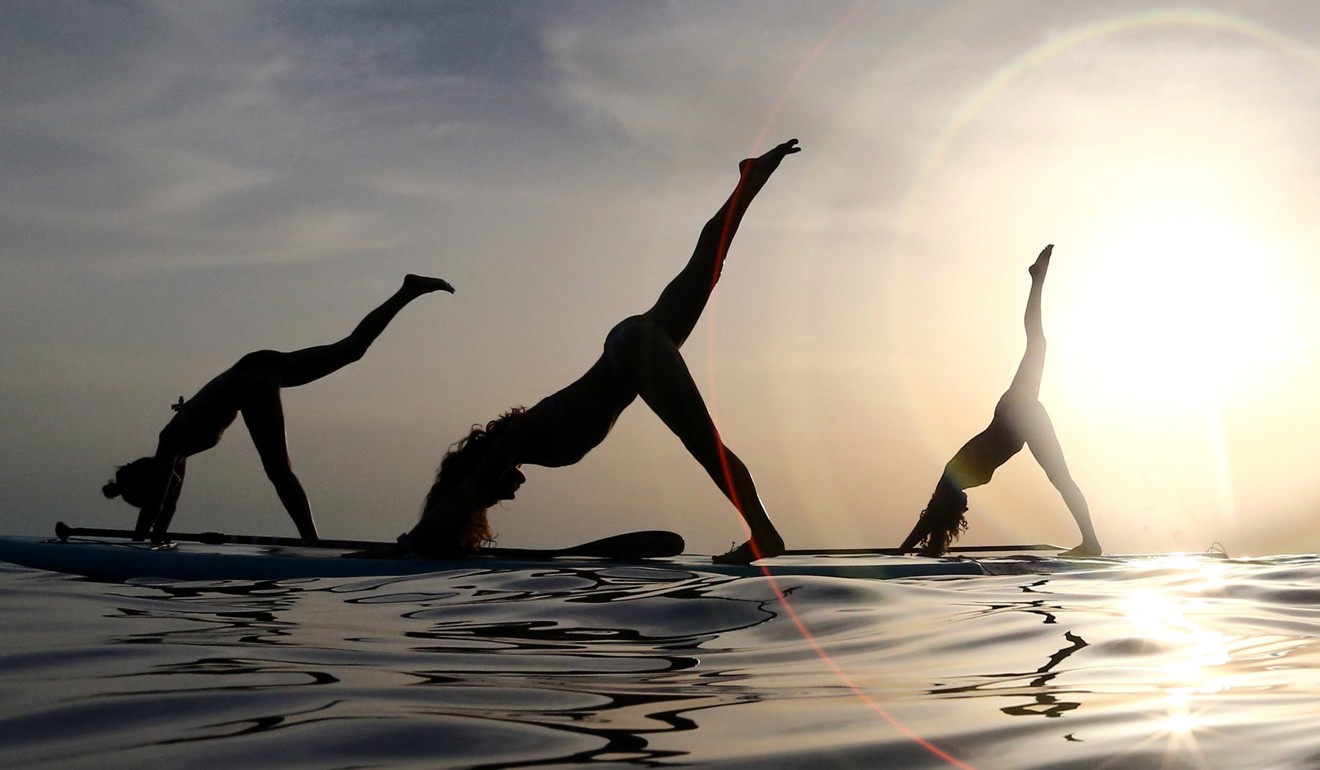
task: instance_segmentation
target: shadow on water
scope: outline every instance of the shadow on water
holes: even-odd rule
[[[1000,708],[1002,713],[1012,716],[1037,716],[1057,718],[1082,706],[1081,700],[1060,700],[1071,691],[1066,688],[1052,688],[1051,683],[1057,676],[1055,669],[1074,654],[1089,646],[1085,639],[1068,629],[1061,633],[1063,646],[1049,656],[1043,665],[1032,671],[979,674],[984,681],[968,685],[932,688],[927,693],[933,696],[998,697],[1013,699],[1032,698],[1029,702]],[[993,614],[1009,610],[1028,615],[1040,616],[1042,625],[1058,625],[1058,618],[1054,610],[1044,598],[1024,600],[1014,603],[990,604],[981,614]],[[1031,593],[1048,585],[1049,580],[1040,580],[1021,587],[1022,593]]]
[[[537,738],[541,752],[521,760],[505,757],[487,766],[509,767],[605,761],[648,764],[687,753],[681,750],[651,748],[652,735],[697,730],[691,712],[758,699],[756,690],[736,687],[737,677],[702,666],[703,649],[731,633],[748,632],[779,617],[775,597],[762,589],[753,598],[722,592],[732,580],[673,573],[664,581],[626,569],[559,569],[530,571],[479,571],[437,580],[299,581],[220,584],[159,583],[148,586],[155,595],[143,602],[138,585],[131,604],[120,603],[109,616],[151,627],[107,640],[117,645],[152,645],[171,649],[171,658],[196,647],[231,653],[153,663],[142,670],[110,675],[120,680],[104,697],[122,699],[185,697],[193,699],[243,693],[258,712],[263,701],[279,701],[285,709],[187,726],[186,732],[136,745],[140,748],[257,739],[294,728],[339,722],[349,731],[364,733],[362,700],[375,701],[374,721],[460,720],[477,733],[495,726],[566,736],[560,739]]]

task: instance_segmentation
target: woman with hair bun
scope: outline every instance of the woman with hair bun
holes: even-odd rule
[[[409,274],[395,294],[365,316],[349,336],[335,343],[289,352],[262,350],[248,354],[209,382],[189,400],[180,399],[172,408],[176,414],[160,433],[156,453],[119,467],[113,480],[102,487],[107,498],[121,497],[139,510],[134,538],[164,541],[180,495],[187,458],[214,447],[237,416],[241,414],[267,474],[302,538],[312,540],[318,537],[307,496],[292,470],[287,448],[280,390],[310,383],[362,358],[366,351],[402,308],[418,297],[436,291],[454,292],[444,280]]]

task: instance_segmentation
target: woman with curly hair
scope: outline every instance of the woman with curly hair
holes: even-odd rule
[[[362,358],[369,347],[403,307],[418,297],[436,291],[454,292],[444,280],[409,274],[395,294],[365,316],[348,336],[334,343],[290,352],[263,350],[244,355],[234,365],[210,381],[190,399],[171,406],[176,414],[160,433],[156,453],[119,467],[113,480],[102,487],[107,498],[119,497],[140,510],[135,529],[136,539],[164,540],[181,491],[187,458],[216,446],[225,431],[240,413],[256,447],[266,473],[302,538],[312,540],[318,537],[307,496],[291,467],[286,441],[280,390],[310,383]]]
[[[1088,556],[1101,554],[1101,548],[1092,525],[1086,500],[1070,474],[1050,419],[1038,397],[1043,373],[1046,345],[1042,322],[1041,295],[1053,248],[1052,244],[1045,247],[1029,270],[1032,282],[1024,319],[1027,338],[1026,351],[1008,391],[1000,398],[989,426],[966,443],[947,464],[927,507],[900,548],[903,552],[917,552],[927,556],[937,556],[945,552],[966,528],[967,496],[963,490],[987,483],[997,469],[1026,445],[1062,496],[1082,533],[1083,542],[1063,556]]]
[[[740,162],[740,179],[730,198],[705,225],[688,264],[666,287],[653,307],[644,313],[624,319],[607,334],[602,356],[576,381],[525,410],[516,409],[472,433],[453,447],[440,466],[436,481],[426,499],[420,522],[400,540],[406,547],[424,555],[442,555],[475,549],[490,534],[485,510],[501,500],[511,499],[525,479],[519,468],[523,463],[556,468],[574,464],[605,439],[621,412],[639,395],[684,445],[746,521],[752,539],[716,559],[739,564],[782,553],[785,544],[764,509],[750,473],[740,459],[725,446],[679,351],[698,321],[720,275],[727,249],[751,201],[786,156],[800,151],[792,139],[758,157]]]

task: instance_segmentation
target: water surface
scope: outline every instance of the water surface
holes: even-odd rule
[[[0,766],[35,768],[286,768],[507,767],[561,765],[981,768],[1314,768],[1320,766],[1320,639],[1320,558],[1280,557],[1257,560],[1182,558],[1074,565],[1048,561],[1003,564],[1006,575],[881,581],[832,578],[735,578],[632,567],[451,572],[410,578],[194,583],[155,581],[109,584],[0,565]]]

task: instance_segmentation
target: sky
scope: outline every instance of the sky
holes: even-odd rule
[[[895,545],[911,527],[951,454],[986,425],[1021,356],[1028,267],[1045,243],[1057,244],[1043,299],[1049,352],[1041,395],[1106,550],[1123,554],[1222,547],[1235,556],[1320,549],[1320,323],[1314,301],[1320,294],[1320,18],[1310,1],[1194,3],[1009,1],[845,2],[81,2],[17,0],[0,4],[0,418],[0,533],[48,534],[56,523],[131,527],[135,511],[99,491],[116,466],[151,452],[173,404],[254,349],[290,350],[338,340],[412,272],[447,278],[458,292],[425,296],[405,309],[358,364],[283,395],[290,452],[324,537],[391,538],[413,525],[441,454],[471,426],[560,389],[592,364],[611,325],[651,304],[737,181],[736,162],[792,137],[801,141],[748,212],[713,300],[683,352],[726,441],[752,469],[766,507],[791,548]],[[737,514],[660,422],[638,401],[601,447],[570,469],[525,468],[529,483],[492,516],[501,545],[554,547],[634,529],[675,529],[696,553],[720,552],[746,536]],[[294,535],[240,420],[216,449],[192,458],[174,529]],[[1027,451],[970,494],[968,543],[1079,542],[1073,519]]]

